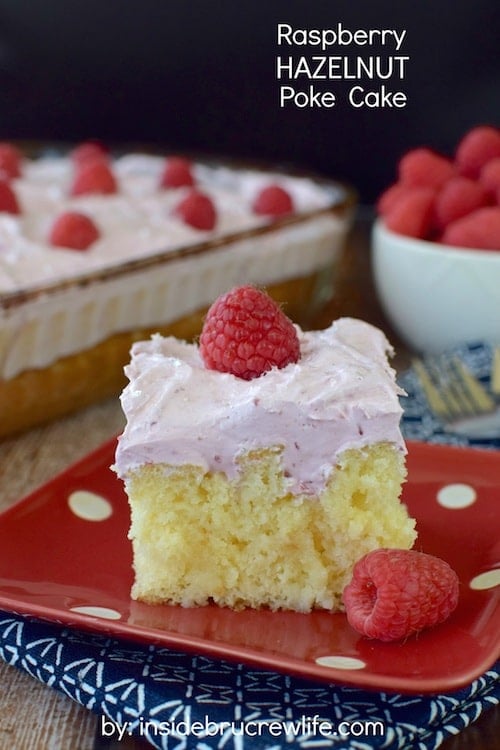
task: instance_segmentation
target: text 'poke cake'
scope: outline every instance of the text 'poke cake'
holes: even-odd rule
[[[364,553],[379,547],[411,548],[416,536],[413,523],[399,497],[405,476],[405,447],[399,427],[401,413],[398,388],[387,358],[390,347],[383,333],[365,322],[341,317],[324,331],[302,332],[267,295],[250,285],[233,289],[216,300],[207,315],[199,344],[158,336],[134,344],[121,402],[128,422],[117,446],[114,470],[123,479],[130,504],[135,577],[132,598],[151,603],[179,604],[188,607],[212,603],[237,609],[247,607],[308,611],[318,608],[335,611],[342,607],[342,593],[351,576],[353,565]]]
[[[248,282],[266,286],[276,301],[290,300],[288,312],[297,323],[307,322],[332,292],[332,274],[352,216],[354,193],[335,181],[224,162],[136,152],[113,154],[97,144],[87,143],[65,152],[51,150],[32,156],[8,143],[0,143],[0,434],[0,438],[57,417],[121,391],[125,383],[123,372],[132,342],[147,338],[154,332],[190,339],[200,333],[203,317],[212,301],[229,286]]]

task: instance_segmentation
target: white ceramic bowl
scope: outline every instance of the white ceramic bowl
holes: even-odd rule
[[[372,240],[372,258],[375,284],[380,302],[389,320],[404,342],[417,352],[439,353],[461,343],[479,341],[500,342],[500,251],[468,250],[398,235],[386,229],[382,221],[378,220],[373,227]]]

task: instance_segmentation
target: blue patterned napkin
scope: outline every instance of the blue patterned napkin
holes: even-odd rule
[[[267,749],[287,746],[310,747],[396,750],[411,747],[417,750],[435,750],[450,735],[457,733],[479,717],[483,711],[500,702],[500,662],[465,688],[448,694],[434,695],[406,695],[372,692],[355,688],[309,681],[282,674],[151,645],[144,646],[101,635],[92,634],[0,611],[0,657],[67,695],[98,715],[98,731],[104,741],[133,734],[146,740],[155,748],[222,748],[226,750]],[[406,438],[453,444],[468,444],[465,438],[448,434],[429,410],[415,374],[410,370],[401,376],[400,383],[409,395],[403,399],[404,413],[402,427]],[[459,348],[457,352],[475,374],[487,384],[491,365],[491,348],[477,344]],[[481,441],[481,448],[499,448],[499,441]]]
[[[439,696],[404,696],[307,681],[286,675],[152,646],[144,647],[100,635],[88,634],[0,612],[0,657],[45,683],[58,689],[87,708],[99,714],[98,731],[103,738],[116,739],[130,733],[148,740],[155,748],[223,748],[230,750],[276,748],[293,745],[299,748],[321,747],[394,750],[411,747],[415,750],[432,750],[439,747],[448,735],[457,733],[500,700],[498,665],[462,690]]]

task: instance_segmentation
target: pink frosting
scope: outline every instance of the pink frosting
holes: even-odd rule
[[[250,381],[204,368],[197,345],[157,335],[133,346],[131,362],[125,369],[130,382],[120,398],[128,422],[119,440],[114,470],[124,479],[133,470],[144,464],[159,463],[170,465],[195,464],[207,471],[223,471],[231,479],[238,474],[238,456],[252,450],[272,446],[281,448],[283,467],[292,491],[315,495],[324,485],[339,455],[348,448],[359,448],[375,442],[388,441],[404,452],[405,448],[399,425],[402,411],[398,397],[401,393],[387,358],[392,349],[383,333],[367,323],[349,318],[338,319],[327,330],[306,332],[297,327],[301,348],[301,360],[282,369],[274,369]]]

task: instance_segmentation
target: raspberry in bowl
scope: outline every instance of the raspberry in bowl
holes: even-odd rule
[[[378,217],[373,229],[372,246],[374,281],[381,304],[392,326],[410,348],[418,352],[437,353],[467,341],[486,341],[496,343],[500,341],[500,138],[500,130],[489,125],[480,125],[465,133],[451,158],[427,148],[416,148],[404,155],[399,163],[397,180],[381,195],[377,205]]]

